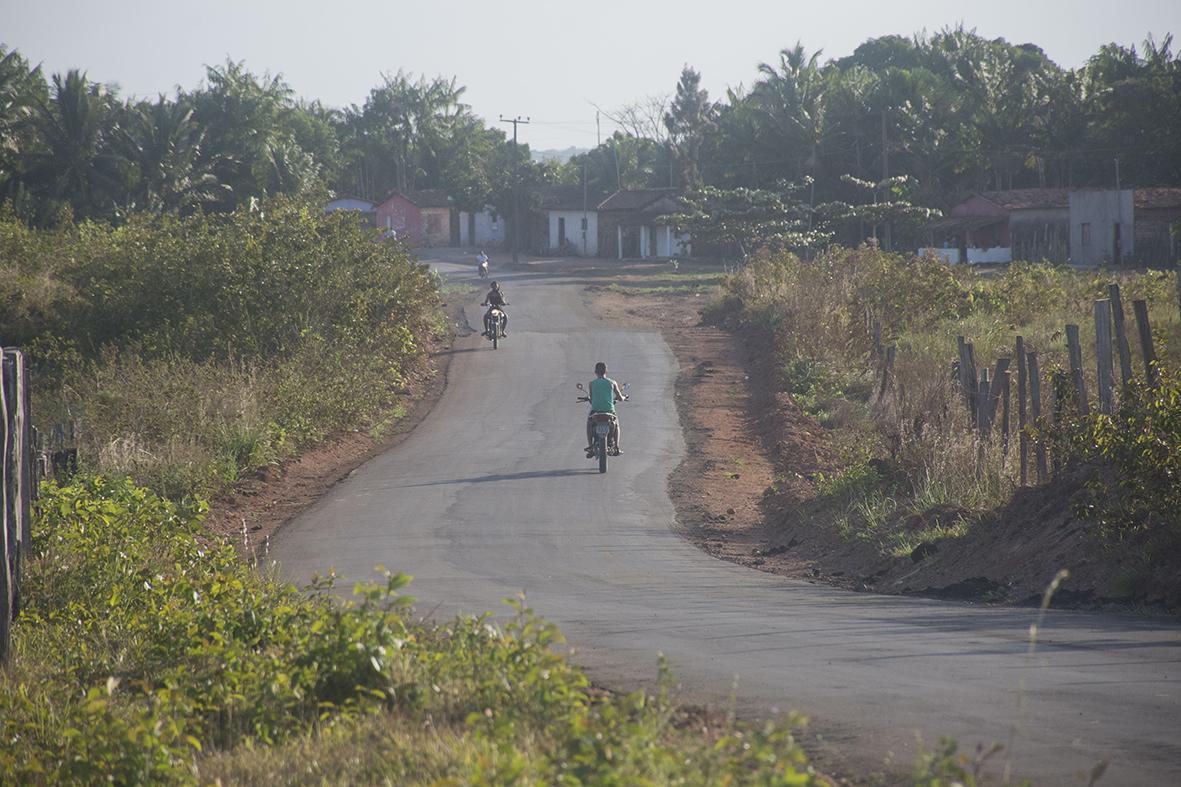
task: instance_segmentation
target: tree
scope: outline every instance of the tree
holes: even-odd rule
[[[664,123],[668,130],[670,142],[680,165],[680,186],[687,190],[695,190],[702,185],[700,166],[701,148],[706,135],[714,129],[713,118],[714,111],[708,97],[708,92],[700,87],[700,73],[685,65],[677,86],[675,96],[664,118]]]
[[[872,202],[851,204],[842,202],[833,202],[818,206],[817,210],[828,223],[865,226],[872,227],[873,237],[878,238],[878,227],[883,228],[883,248],[890,251],[894,227],[908,224],[912,227],[942,214],[938,210],[914,205],[907,196],[917,188],[917,182],[910,176],[895,176],[874,182],[859,179],[850,175],[844,175],[842,181],[872,195]],[[864,239],[863,230],[857,239],[857,243]]]
[[[215,173],[217,159],[201,155],[206,132],[193,121],[193,110],[183,98],[172,102],[161,94],[155,103],[142,102],[127,108],[125,126],[119,130],[120,152],[136,169],[130,196],[132,207],[158,212],[183,212],[230,198],[229,188],[218,182]]]
[[[690,234],[696,246],[712,247],[721,251],[736,250],[744,259],[757,249],[765,247],[782,247],[796,249],[815,249],[831,240],[831,232],[812,224],[810,206],[791,195],[811,186],[809,181],[796,184],[781,183],[777,190],[738,188],[727,189],[705,187],[694,193],[682,197],[683,209],[672,217],[677,228]]]
[[[38,147],[27,153],[24,165],[24,178],[34,192],[43,198],[42,219],[63,205],[69,205],[75,215],[81,217],[108,217],[113,214],[117,199],[125,192],[126,172],[123,160],[112,150],[111,141],[118,127],[113,100],[105,86],[90,82],[84,73],[75,69],[63,74],[53,74],[51,97],[36,104],[32,120],[37,135]]]

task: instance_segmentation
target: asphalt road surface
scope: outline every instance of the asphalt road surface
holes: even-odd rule
[[[502,609],[499,600],[525,591],[530,606],[563,629],[578,661],[598,683],[623,689],[655,684],[658,653],[666,654],[682,685],[682,700],[724,704],[733,696],[741,715],[758,717],[792,709],[807,714],[829,762],[858,775],[879,772],[895,783],[912,767],[917,733],[930,745],[944,735],[955,736],[964,751],[995,742],[1008,744],[988,770],[995,777],[1010,756],[1013,774],[1043,784],[1074,784],[1102,758],[1111,761],[1102,785],[1181,785],[1181,625],[1140,618],[1055,611],[1046,615],[1033,656],[1028,653],[1033,610],[986,607],[856,593],[776,577],[711,558],[677,536],[666,480],[686,452],[674,398],[675,360],[658,333],[613,329],[586,309],[580,284],[556,277],[520,273],[501,276],[510,304],[510,335],[496,351],[477,334],[455,342],[447,392],[407,440],[358,469],[276,537],[273,554],[291,579],[302,580],[332,567],[347,580],[372,578],[377,563],[412,574],[419,610],[439,616]],[[631,383],[631,401],[620,405],[623,454],[604,476],[583,455],[585,406],[575,402],[575,382],[589,380],[595,361],[606,360],[613,378]],[[436,266],[455,279],[475,282],[474,267],[441,263]],[[466,312],[470,325],[479,325],[482,309],[472,305]]]

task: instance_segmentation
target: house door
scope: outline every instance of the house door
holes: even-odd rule
[[[565,217],[558,217],[558,230],[557,247],[559,251],[563,250],[566,245],[566,221]]]

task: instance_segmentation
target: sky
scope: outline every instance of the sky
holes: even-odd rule
[[[821,48],[824,59],[846,56],[865,39],[890,34],[910,35],[961,23],[985,36],[1038,44],[1063,67],[1079,66],[1104,43],[1138,44],[1150,33],[1158,39],[1181,30],[1181,0],[979,0],[971,3],[929,0],[757,0],[379,0],[310,1],[299,0],[0,0],[0,41],[51,73],[81,67],[93,80],[118,84],[121,94],[148,97],[199,86],[208,66],[236,59],[256,73],[282,74],[298,95],[338,108],[361,103],[383,74],[403,70],[418,75],[456,77],[467,89],[464,100],[492,125],[502,116],[530,117],[519,136],[535,150],[596,145],[596,105],[609,114],[630,103],[672,93],[684,65],[696,68],[712,97],[723,98],[727,87],[753,83],[759,62],[775,62],[779,51],[800,41],[809,52]],[[604,116],[600,132],[605,138],[615,127]]]

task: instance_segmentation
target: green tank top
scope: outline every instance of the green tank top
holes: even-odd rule
[[[590,388],[591,410],[595,412],[615,413],[614,382],[609,378],[602,377],[591,381]]]

